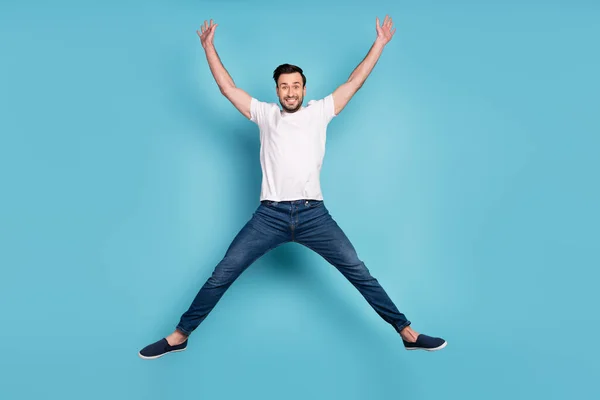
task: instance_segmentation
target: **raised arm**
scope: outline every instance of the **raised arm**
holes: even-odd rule
[[[340,113],[354,95],[362,86],[376,64],[384,48],[394,35],[396,28],[392,29],[393,23],[391,17],[386,16],[381,27],[378,16],[376,19],[376,24],[377,38],[364,59],[354,70],[346,82],[339,86],[333,93],[333,97],[336,115]]]
[[[236,87],[234,82],[222,63],[215,48],[213,41],[215,30],[218,25],[213,23],[212,18],[209,25],[206,20],[197,33],[200,38],[203,49],[204,48],[207,60],[212,74],[222,94],[245,116],[249,119],[251,118],[251,96],[243,90]]]

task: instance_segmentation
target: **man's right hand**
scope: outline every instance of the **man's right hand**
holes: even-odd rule
[[[218,25],[214,23],[211,18],[210,24],[206,21],[203,22],[205,23],[201,26],[201,30],[198,30],[197,33],[201,41],[201,46],[205,49],[209,46],[213,46],[213,42],[214,34],[215,30]]]
[[[251,119],[251,103],[252,99],[250,95],[241,89],[237,88],[233,80],[223,65],[218,55],[213,43],[214,33],[217,26],[211,18],[210,25],[206,20],[197,33],[200,38],[203,49],[204,48],[210,69],[221,92],[246,118]]]

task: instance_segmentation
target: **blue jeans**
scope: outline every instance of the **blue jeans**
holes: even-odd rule
[[[283,202],[263,201],[250,219],[233,240],[223,258],[198,293],[189,308],[181,317],[176,329],[187,335],[191,334],[209,314],[226,291],[245,269],[269,251],[285,243],[296,242],[303,245],[317,253],[334,266],[352,283],[376,312],[398,332],[411,323],[397,308],[378,282],[371,274],[363,262],[358,258],[357,253],[350,241],[332,217],[322,201],[314,200],[297,200]]]

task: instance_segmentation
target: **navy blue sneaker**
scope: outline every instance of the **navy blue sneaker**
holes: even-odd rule
[[[419,334],[415,342],[408,342],[402,339],[406,350],[419,350],[434,351],[443,349],[447,344],[447,343],[444,339],[435,337],[428,336],[423,334]]]
[[[171,352],[175,352],[184,351],[187,346],[188,340],[186,339],[182,344],[174,346],[170,346],[165,338],[162,339],[143,348],[139,353],[139,356],[144,359],[155,359],[160,357],[166,354]]]

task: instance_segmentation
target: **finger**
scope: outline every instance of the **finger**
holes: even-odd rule
[[[205,19],[203,27],[204,29],[205,32],[208,28],[208,24],[206,20]]]
[[[391,31],[391,35],[393,36],[396,31],[396,28],[395,28]]]
[[[380,21],[378,17],[376,17],[376,26],[378,29],[380,25]]]
[[[387,14],[384,19],[383,25],[386,26],[389,20],[389,16]]]
[[[214,24],[213,19],[211,19],[210,22],[210,26],[211,28]]]

